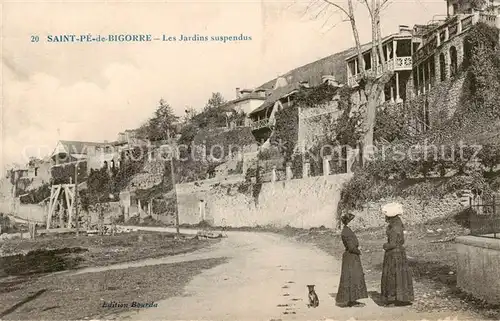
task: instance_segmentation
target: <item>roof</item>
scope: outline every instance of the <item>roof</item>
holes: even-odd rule
[[[218,107],[222,111],[233,111],[234,105],[240,102],[253,99],[254,100],[260,100],[265,101],[267,97],[263,97],[256,91],[263,91],[261,90],[257,90],[255,91],[250,93],[239,98],[230,101]]]
[[[255,114],[269,107],[273,106],[276,102],[277,101],[287,95],[300,88],[300,84],[298,83],[293,83],[287,85],[283,87],[280,87],[273,91],[262,105],[257,108],[250,113],[250,115]]]
[[[104,146],[111,146],[111,143],[88,142],[80,141],[67,141],[61,140],[56,147],[53,154],[55,153],[58,148],[58,146],[62,146],[67,153],[72,154],[81,154],[86,155],[88,152],[88,147],[92,147],[93,146],[97,147]]]
[[[393,38],[410,38],[413,36],[410,34],[399,33],[395,33],[389,35],[382,38],[382,43],[383,43]],[[361,49],[362,53],[365,53],[372,48],[372,42],[369,42],[362,45],[361,44]],[[346,59],[347,60],[351,59],[357,55],[356,49],[352,47],[353,53],[349,55]]]
[[[345,64],[345,58],[354,52],[354,47],[340,52],[339,52],[316,61],[291,70],[280,77],[275,78],[258,87],[257,89],[273,90],[276,82],[279,78],[284,77],[288,83],[297,83],[303,81],[307,81],[312,86],[316,86],[322,84],[322,75],[334,75],[339,82],[346,82],[347,78]]]
[[[297,68],[290,71],[281,76],[267,82],[257,88],[256,90],[265,90],[272,93],[266,98],[264,103],[249,114],[255,114],[273,105],[277,100],[299,88],[299,83],[306,82],[312,87],[321,85],[323,81],[322,77],[325,75],[332,75],[341,83],[345,83],[347,79],[345,60],[348,56],[355,53],[355,48],[350,48]],[[284,84],[285,85],[274,89],[274,88],[277,82]]]

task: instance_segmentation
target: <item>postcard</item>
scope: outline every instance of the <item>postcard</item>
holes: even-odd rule
[[[0,3],[1,90],[0,199],[0,320],[19,320],[487,320],[500,319],[500,138],[500,0],[359,0],[37,1],[5,0]]]

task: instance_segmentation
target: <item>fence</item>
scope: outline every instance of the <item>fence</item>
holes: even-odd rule
[[[500,203],[496,198],[493,202],[486,204],[471,204],[470,207],[469,220],[470,234],[476,236],[496,238],[500,238]]]

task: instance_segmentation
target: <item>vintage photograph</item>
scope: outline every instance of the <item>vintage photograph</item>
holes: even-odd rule
[[[239,320],[246,321],[331,320],[500,320],[500,31],[500,0],[347,0],[45,1],[4,0],[0,5],[1,90],[0,199],[0,320]]]

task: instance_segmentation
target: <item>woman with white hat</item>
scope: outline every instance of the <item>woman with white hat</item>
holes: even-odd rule
[[[404,226],[400,217],[403,212],[403,208],[401,204],[397,203],[390,203],[383,206],[382,210],[388,223],[386,232],[388,241],[383,246],[385,252],[383,264],[381,283],[381,296],[387,305],[399,305],[410,304],[414,299],[413,282],[404,246]]]

